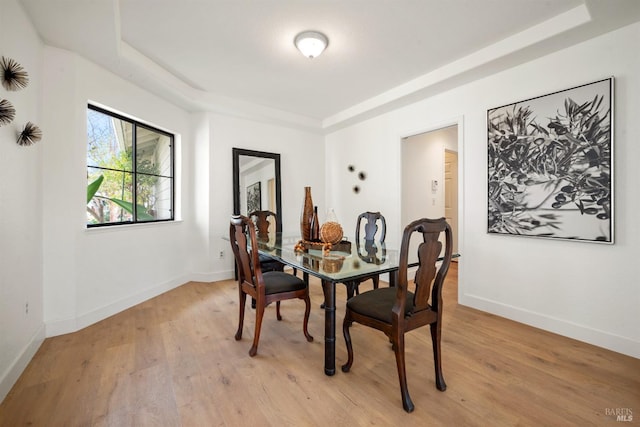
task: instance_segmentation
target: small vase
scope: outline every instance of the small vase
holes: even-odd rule
[[[311,187],[305,187],[305,194],[302,211],[300,219],[300,226],[301,236],[302,240],[307,241],[311,241],[311,224],[313,216],[314,210],[313,203],[311,195]]]
[[[320,240],[320,227],[318,215],[317,210],[317,206],[315,206],[311,222],[310,233],[310,241],[315,242],[321,241]]]
[[[326,215],[326,222],[334,222],[339,223],[337,217],[333,208],[329,208]]]

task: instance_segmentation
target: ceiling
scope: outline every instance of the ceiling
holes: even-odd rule
[[[18,0],[46,44],[75,52],[189,111],[214,111],[285,123],[298,127],[325,132],[565,47],[640,20],[640,0],[255,0]],[[329,39],[329,46],[321,56],[308,60],[293,45],[294,35],[305,30],[322,31]]]

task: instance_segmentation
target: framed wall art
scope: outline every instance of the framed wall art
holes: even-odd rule
[[[614,216],[613,181],[613,77],[488,110],[487,115],[488,141],[488,233],[609,243],[613,243]]]
[[[247,187],[247,214],[257,211],[261,210],[261,182],[259,181]]]

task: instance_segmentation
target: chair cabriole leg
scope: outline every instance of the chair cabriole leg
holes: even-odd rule
[[[412,412],[414,409],[414,405],[410,397],[407,384],[405,360],[404,345],[404,334],[401,333],[396,335],[393,346],[396,359],[400,387],[403,406],[406,412]]]
[[[239,297],[239,322],[237,331],[235,335],[235,340],[240,340],[242,337],[244,318],[245,307],[246,299],[246,295],[240,288]]]
[[[311,304],[309,295],[307,294],[304,299],[305,305],[305,311],[303,323],[303,332],[308,342],[312,342],[314,337],[310,335],[308,331],[308,322],[311,308]]]
[[[256,355],[260,336],[262,322],[265,309],[263,304],[258,304],[256,308],[256,320],[254,337],[252,346],[248,354],[252,357]]]
[[[435,322],[430,325],[432,339],[432,343],[434,356],[435,378],[436,384],[437,389],[441,391],[445,391],[447,387],[443,376],[441,362],[441,348],[440,350],[441,333],[440,322]]]
[[[349,327],[351,326],[352,322],[349,309],[347,309],[344,319],[343,324],[343,333],[348,354],[348,360],[341,368],[343,372],[349,372],[353,362],[353,350]]]

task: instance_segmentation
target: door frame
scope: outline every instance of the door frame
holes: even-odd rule
[[[464,164],[465,160],[464,145],[464,116],[458,116],[446,120],[429,122],[422,127],[409,129],[400,133],[397,138],[398,144],[398,166],[397,171],[398,193],[401,197],[397,214],[399,219],[403,218],[403,206],[404,196],[402,186],[402,169],[403,165],[402,146],[405,139],[420,134],[432,132],[444,128],[452,126],[457,126],[458,169],[458,195],[457,199],[458,207],[458,250],[462,257],[465,248],[464,239],[465,220],[464,193]],[[458,300],[460,300],[459,296],[464,293],[464,263],[460,262],[458,273]],[[397,235],[401,236],[405,225],[399,220],[399,229]]]
[[[455,205],[455,218],[450,221],[455,221],[455,223],[451,224],[452,228],[452,231],[454,231],[454,245],[453,249],[454,253],[459,253],[458,240],[459,231],[458,224],[459,220],[458,207],[458,196],[459,184],[458,179],[459,159],[458,150],[455,151],[445,148],[444,152],[445,166],[444,192],[445,206],[445,217],[447,217],[446,212],[446,208],[447,192],[451,190],[446,182],[446,173],[447,155],[455,155],[455,170],[456,174],[455,191],[456,200]]]

